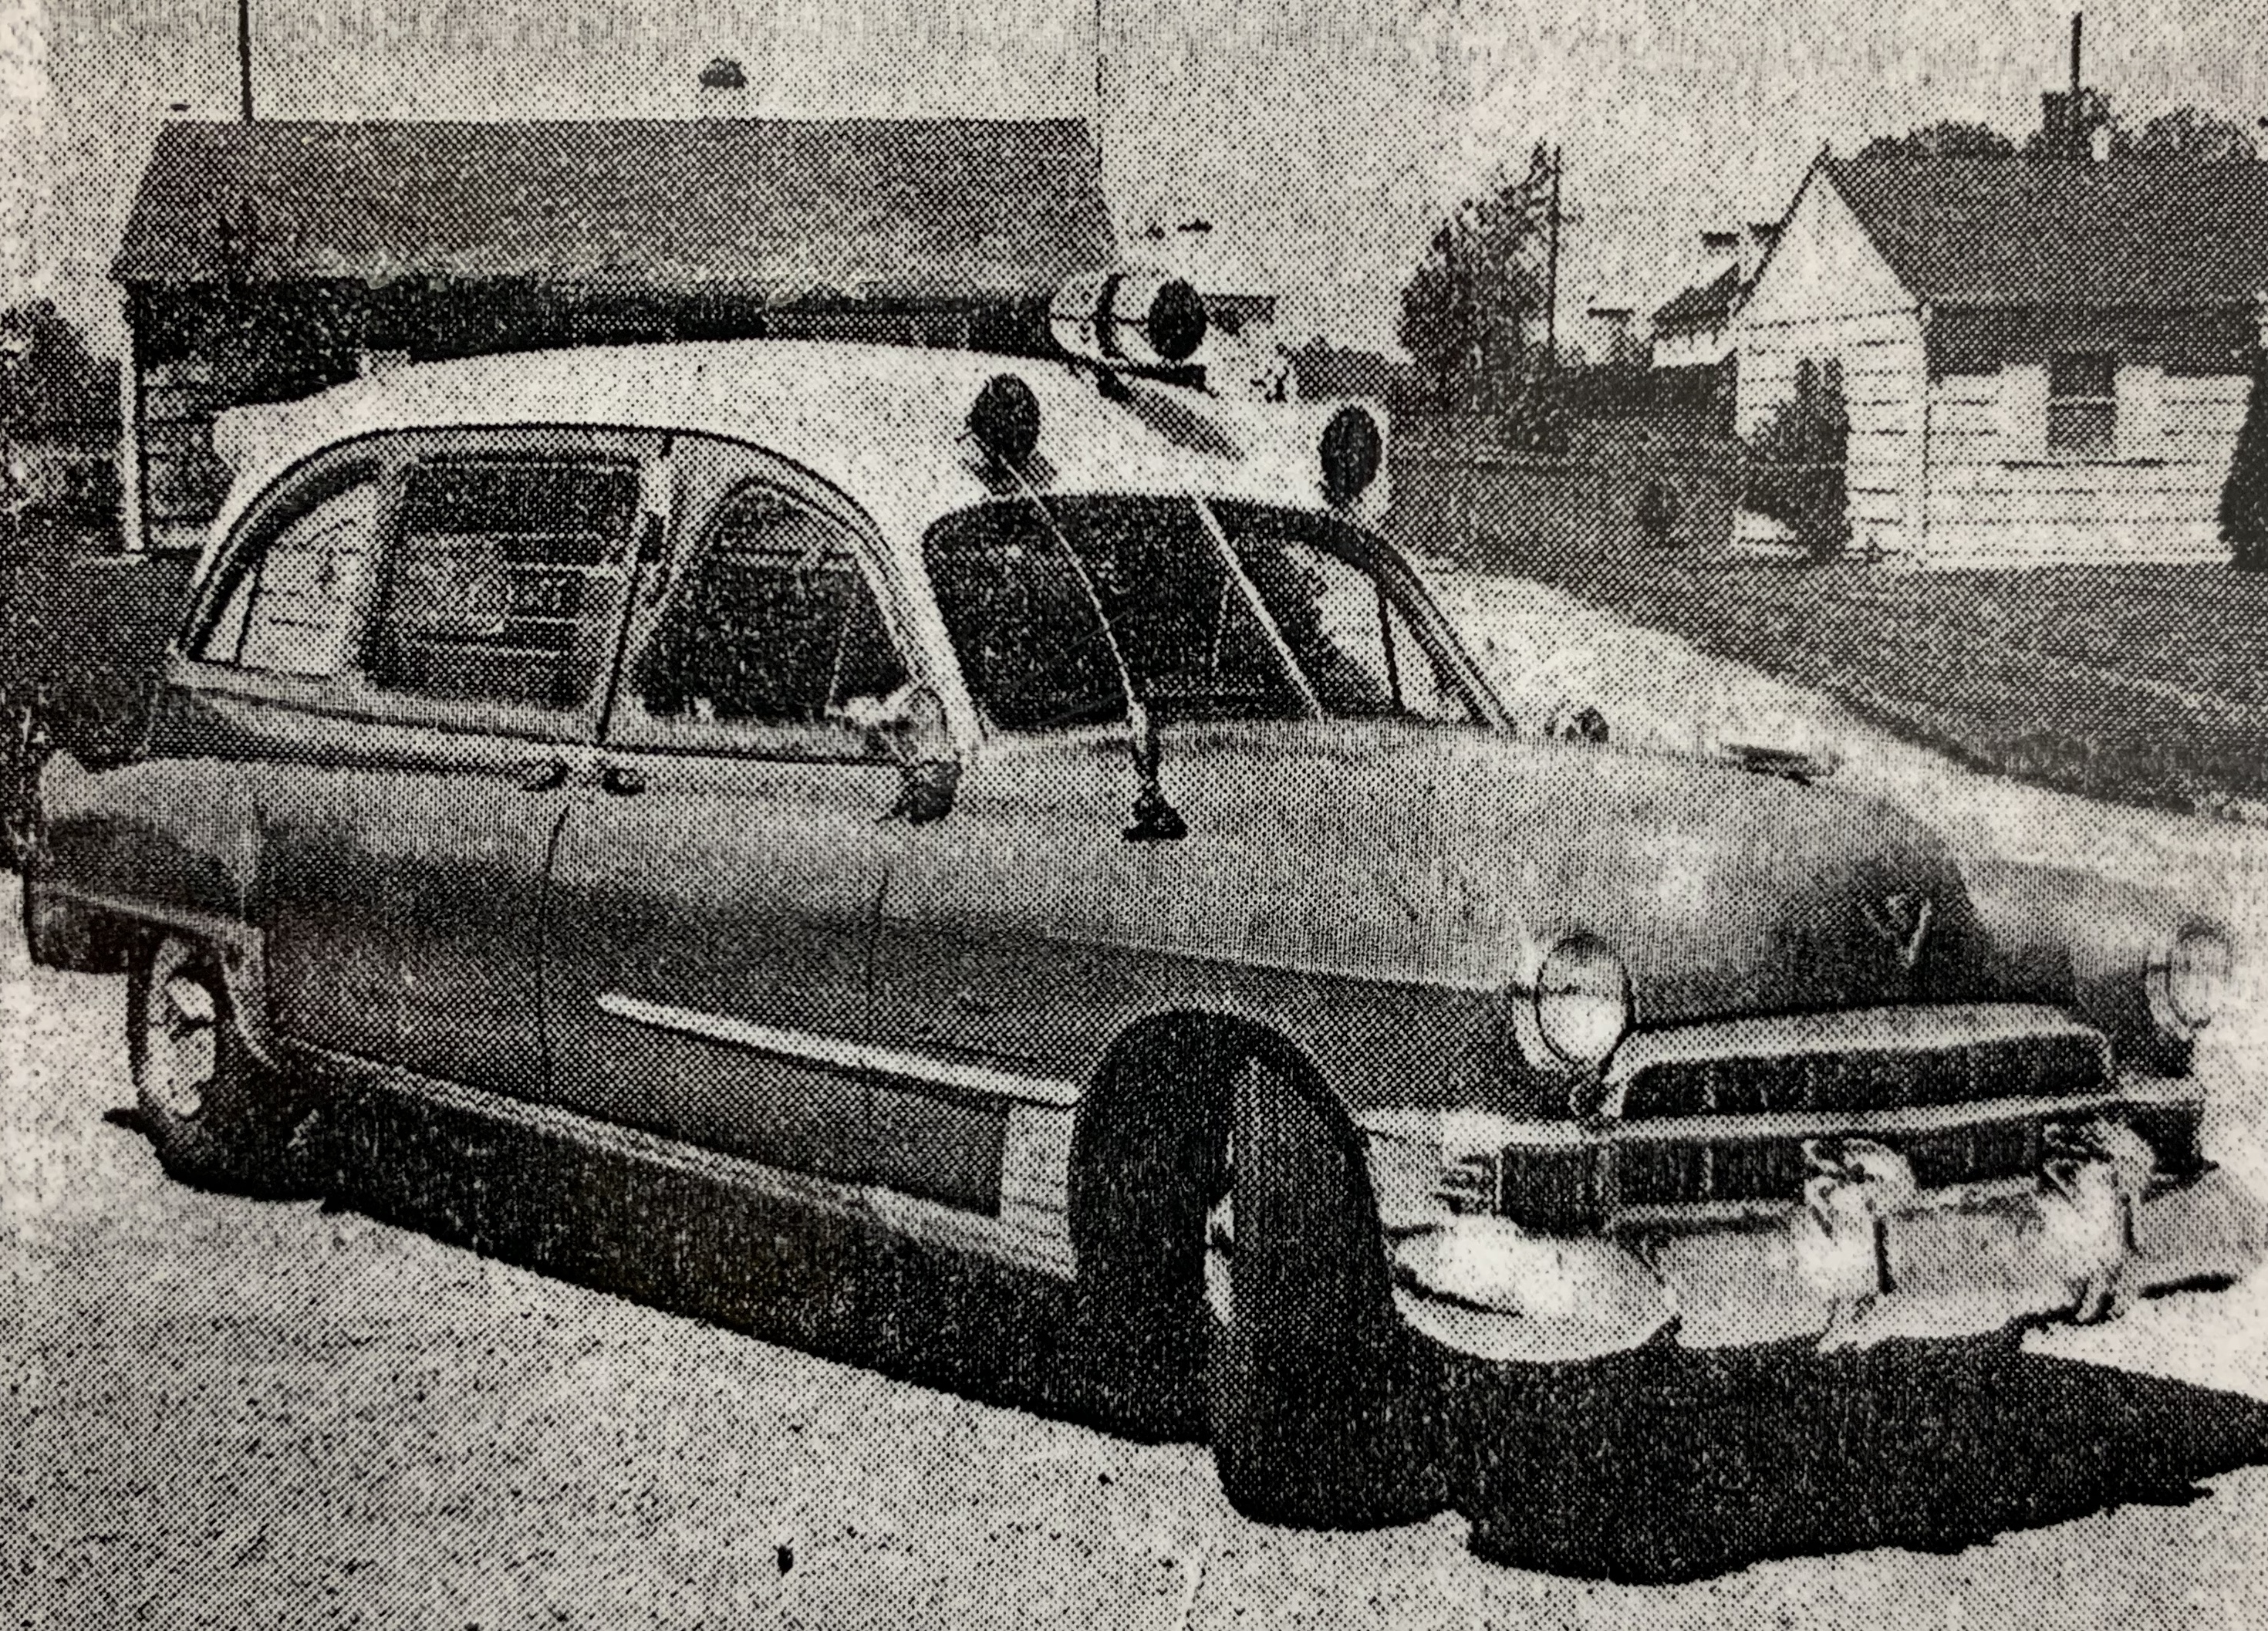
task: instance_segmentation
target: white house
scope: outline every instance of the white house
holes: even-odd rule
[[[1852,548],[1929,565],[2226,559],[2216,519],[2268,303],[2268,163],[2155,158],[1976,158],[1873,154],[1845,161],[1823,154],[1805,178],[1735,321],[1738,430],[1751,437],[1793,396],[1800,365],[1839,363],[1849,419],[1848,510]],[[1744,536],[1763,538],[1770,524],[1743,515]]]

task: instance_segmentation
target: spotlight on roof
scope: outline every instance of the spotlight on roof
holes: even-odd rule
[[[1038,400],[1027,384],[1015,374],[1004,373],[988,379],[973,402],[967,421],[968,435],[990,457],[1012,469],[1020,469],[1028,461],[1036,446],[1041,422]]]
[[[1058,346],[1071,356],[1112,369],[1170,369],[1188,362],[1204,341],[1207,315],[1201,298],[1188,282],[1152,273],[1121,271],[1084,275],[1065,284],[1056,295],[1049,310],[1050,330]]]
[[[1326,424],[1319,443],[1322,492],[1327,503],[1338,509],[1352,505],[1374,480],[1382,461],[1383,441],[1378,424],[1368,410],[1350,404],[1340,409]]]

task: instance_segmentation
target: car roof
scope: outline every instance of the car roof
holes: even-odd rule
[[[999,495],[964,432],[969,406],[988,379],[1012,373],[1031,387],[1041,410],[1037,452],[1028,464],[1044,491],[1201,495],[1321,511],[1319,444],[1323,424],[1346,404],[1283,404],[1231,400],[1136,378],[1107,395],[1093,370],[1060,359],[825,342],[761,340],[593,348],[512,354],[391,369],[291,403],[230,414],[217,439],[239,475],[213,537],[225,537],[238,511],[293,463],[346,439],[387,431],[525,424],[605,426],[719,435],[775,452],[843,490],[897,541],[912,542],[939,516]]]

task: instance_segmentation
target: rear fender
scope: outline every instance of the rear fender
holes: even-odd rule
[[[254,941],[250,909],[258,863],[259,825],[254,802],[238,766],[214,761],[159,759],[93,774],[69,753],[58,753],[45,765],[39,780],[40,824],[25,870],[25,921],[34,960],[46,966],[104,972],[122,968],[142,927],[171,926],[208,940],[218,949]]]

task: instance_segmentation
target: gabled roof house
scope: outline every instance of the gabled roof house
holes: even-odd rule
[[[1848,515],[1853,549],[1933,565],[2226,559],[2214,517],[2268,320],[2268,162],[2139,156],[1965,158],[1878,151],[1846,160],[1822,155],[1806,176],[1736,320],[1738,429],[1751,437],[1793,397],[1800,368],[1838,368],[1849,417]]]

